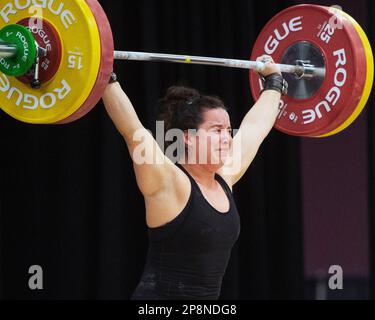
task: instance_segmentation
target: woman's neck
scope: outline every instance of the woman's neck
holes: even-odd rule
[[[212,168],[213,167],[209,165],[195,164],[189,164],[187,161],[184,165],[184,163],[180,163],[198,183],[205,186],[209,188],[214,188],[217,184],[215,178],[216,170]]]

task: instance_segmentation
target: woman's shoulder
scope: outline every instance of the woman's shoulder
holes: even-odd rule
[[[232,180],[231,176],[227,175],[225,175],[221,172],[220,171],[215,173],[218,178],[219,179],[226,184],[228,188],[229,188],[232,193],[233,191],[233,187]]]

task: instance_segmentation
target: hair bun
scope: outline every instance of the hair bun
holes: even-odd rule
[[[167,92],[164,98],[164,100],[168,102],[175,101],[180,101],[185,102],[191,100],[200,96],[200,94],[196,89],[184,87],[185,86],[173,86],[169,88],[168,88]]]
[[[219,98],[200,94],[198,90],[182,86],[171,86],[167,91],[165,96],[159,101],[158,120],[164,121],[166,132],[170,129],[175,128],[182,130],[191,129],[197,129],[200,124],[204,121],[202,112],[206,109],[211,109],[222,108],[226,110],[223,102]],[[193,101],[197,100],[196,103]]]
[[[167,130],[171,128],[172,124],[174,121],[173,117],[175,116],[177,110],[183,107],[190,100],[200,97],[200,93],[195,89],[182,86],[172,86],[168,88],[165,96],[159,102],[159,108],[158,112],[159,116],[159,120],[165,120],[165,125]]]

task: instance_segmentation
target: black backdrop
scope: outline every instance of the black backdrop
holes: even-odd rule
[[[147,248],[147,236],[143,199],[137,188],[129,155],[124,143],[100,103],[87,117],[72,124],[61,126],[34,126],[21,123],[0,112],[0,272],[0,298],[37,299],[128,299],[142,274]],[[300,172],[299,165],[299,139],[273,131],[262,147],[251,168],[234,190],[242,222],[241,236],[234,249],[222,290],[222,299],[290,299],[303,298],[303,250]],[[279,11],[294,3],[290,1],[243,1],[207,0],[203,1],[141,0],[136,1],[102,0],[102,4],[113,26],[116,50],[125,50],[181,53],[247,59],[257,35],[266,22]],[[144,125],[150,129],[154,127],[156,102],[170,85],[177,83],[193,86],[204,92],[220,95],[229,107],[235,129],[252,104],[246,71],[211,67],[125,62],[115,62],[115,68]],[[41,265],[44,271],[44,291],[33,292],[28,289],[28,268],[32,265]],[[369,136],[374,135],[373,125]]]
[[[371,299],[375,299],[375,232],[374,233],[375,227],[375,112],[374,108],[375,104],[375,94],[373,89],[372,94],[371,105],[372,107],[369,112],[369,165],[370,163],[369,172],[369,188],[370,210],[370,222],[369,226],[370,242],[370,294]],[[374,49],[375,39],[375,23],[374,19],[375,13],[375,5],[373,1],[369,1],[369,31],[370,32],[369,37],[370,42]]]

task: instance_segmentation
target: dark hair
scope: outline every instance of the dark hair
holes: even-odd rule
[[[172,86],[167,91],[166,96],[159,101],[159,108],[158,121],[164,121],[165,127],[165,131],[176,128],[181,130],[196,129],[204,122],[203,113],[208,110],[221,108],[227,110],[222,100],[215,96],[202,95],[195,89],[182,86]]]

